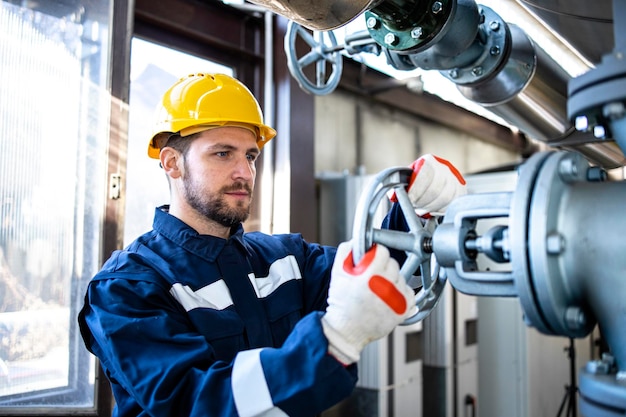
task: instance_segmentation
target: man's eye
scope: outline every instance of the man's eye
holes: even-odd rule
[[[219,151],[221,152],[216,152],[216,156],[223,157],[227,157],[229,153],[230,152],[224,151]]]
[[[253,162],[257,159],[257,155],[253,154],[248,154],[247,157],[249,161]]]

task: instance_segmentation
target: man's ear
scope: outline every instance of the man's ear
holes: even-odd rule
[[[181,177],[183,175],[183,171],[182,154],[173,148],[169,147],[164,147],[160,153],[160,159],[162,168],[163,168],[168,176],[174,179]]]

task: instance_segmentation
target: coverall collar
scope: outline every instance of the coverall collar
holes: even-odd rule
[[[163,205],[155,209],[155,214],[153,224],[153,229],[168,239],[187,250],[200,256],[211,262],[215,262],[218,256],[226,245],[233,244],[237,245],[250,256],[250,251],[243,238],[244,234],[244,230],[242,224],[240,223],[232,228],[230,237],[226,239],[214,236],[200,234],[194,229],[176,217],[169,214],[169,205]]]

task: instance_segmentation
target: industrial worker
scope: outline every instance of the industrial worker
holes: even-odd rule
[[[97,356],[114,392],[116,416],[314,416],[349,396],[356,383],[356,364],[365,345],[390,333],[396,325],[415,313],[414,294],[400,275],[398,264],[383,245],[374,245],[355,266],[349,242],[336,248],[310,243],[297,234],[269,235],[256,232],[244,233],[242,223],[248,217],[255,180],[255,162],[263,145],[277,133],[264,123],[260,107],[250,91],[236,79],[222,74],[194,74],[180,80],[163,95],[156,129],[148,148],[148,156],[159,159],[170,185],[171,204],[156,208],[152,231],[140,237],[125,249],[114,253],[90,283],[78,321],[87,348]],[[441,209],[464,190],[462,178],[450,165],[429,157],[412,184],[409,193],[417,207],[437,201],[428,211]],[[434,193],[419,177],[436,175],[449,179],[441,193]],[[429,201],[422,201],[420,196],[430,194]]]

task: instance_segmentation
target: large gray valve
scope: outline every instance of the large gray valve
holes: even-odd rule
[[[537,153],[521,166],[516,190],[511,193],[492,193],[468,195],[458,198],[448,208],[444,219],[433,235],[433,250],[439,263],[445,270],[452,286],[463,293],[480,296],[519,296],[527,324],[546,334],[575,338],[587,336],[597,323],[612,352],[599,362],[593,362],[579,375],[580,409],[584,416],[626,416],[626,257],[624,253],[626,233],[626,216],[622,215],[626,201],[626,181],[607,181],[604,171],[590,166],[578,153],[562,152]],[[479,253],[498,263],[510,263],[510,271],[481,270],[477,260]],[[500,224],[479,235],[477,225],[484,219]]]
[[[408,257],[401,267],[400,272],[409,284],[415,281],[413,274],[419,267],[420,277],[420,288],[415,297],[415,303],[418,311],[415,315],[407,319],[403,324],[407,325],[418,322],[428,316],[435,307],[445,287],[445,276],[439,273],[439,268],[432,255],[430,244],[433,233],[436,227],[436,219],[432,218],[423,222],[417,215],[408,196],[406,189],[413,171],[405,167],[388,169],[379,173],[361,195],[355,214],[353,234],[354,240],[353,256],[356,261],[360,260],[366,251],[375,243],[379,243],[391,248],[404,251]],[[376,228],[374,224],[376,213],[382,201],[387,199],[387,193],[394,191],[410,230],[406,232]]]
[[[336,88],[341,78],[342,68],[342,57],[340,53],[342,47],[338,47],[336,39],[332,31],[311,31],[290,20],[288,27],[284,47],[290,72],[304,91],[319,95],[329,94]],[[299,58],[297,44],[301,38],[311,49]],[[307,76],[306,69],[310,66],[314,66],[314,75]],[[331,74],[326,74],[329,66]]]
[[[284,41],[284,47],[290,72],[297,81],[303,91],[317,95],[325,95],[333,92],[340,82],[343,66],[343,57],[341,53],[343,51],[351,55],[363,52],[380,53],[380,48],[366,31],[357,32],[346,36],[344,44],[339,45],[333,31],[320,31],[310,30],[291,20],[287,26],[287,31]],[[303,46],[305,52],[301,54]]]
[[[527,324],[546,334],[575,338],[587,336],[597,324],[612,351],[600,361],[591,362],[579,375],[580,410],[584,416],[623,417],[626,413],[626,258],[624,252],[626,233],[626,216],[622,215],[626,202],[626,181],[606,181],[606,173],[600,168],[591,166],[580,154],[571,152],[544,152],[536,154],[520,167],[517,189],[513,192],[473,194],[457,198],[450,204],[441,224],[431,219],[425,223],[416,215],[405,190],[412,171],[406,168],[392,168],[379,173],[362,195],[358,205],[354,223],[355,259],[360,259],[368,248],[377,243],[406,252],[407,258],[400,271],[409,283],[419,268],[423,285],[416,296],[417,314],[404,324],[410,324],[425,318],[436,306],[447,279],[455,289],[466,294],[480,296],[519,297]],[[373,225],[377,208],[390,191],[394,191],[410,230],[406,232],[378,229]],[[479,256],[485,256],[494,262],[510,266],[510,270],[486,267],[479,262]],[[478,226],[485,220],[494,226],[480,234]]]

